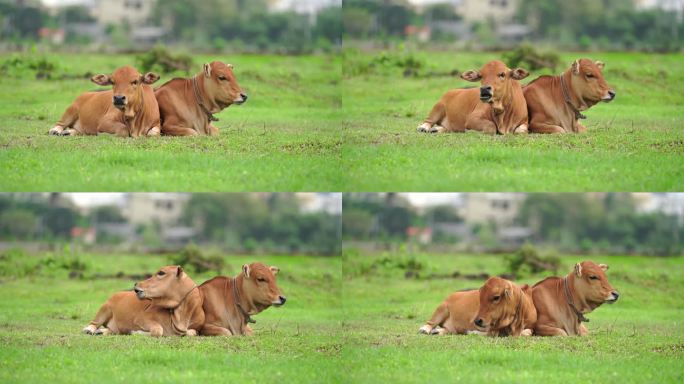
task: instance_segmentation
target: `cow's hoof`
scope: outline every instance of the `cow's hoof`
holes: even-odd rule
[[[160,136],[161,134],[160,128],[159,127],[155,127],[151,129],[150,129],[147,134],[148,137],[156,136]]]
[[[429,326],[425,325],[421,327],[418,332],[420,334],[431,334],[434,329],[431,329]]]
[[[71,131],[67,130],[65,130],[60,133],[61,136],[70,136],[72,135]]]
[[[197,336],[197,331],[193,329],[188,329],[186,333],[186,336]]]
[[[521,332],[521,336],[532,336],[533,332],[531,329],[525,329]]]
[[[83,333],[91,335],[95,333],[97,330],[97,328],[93,325],[87,325],[82,331]]]

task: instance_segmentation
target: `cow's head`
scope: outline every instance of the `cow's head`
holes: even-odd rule
[[[135,68],[129,66],[125,66],[117,69],[111,75],[101,74],[93,76],[90,81],[102,86],[113,85],[113,106],[125,113],[125,117],[132,118],[135,114],[135,107],[142,101],[142,88],[143,84],[153,84],[161,77],[151,71],[142,76]]]
[[[203,65],[204,88],[207,95],[221,110],[233,104],[239,105],[245,103],[248,97],[242,90],[235,77],[232,65],[216,61]]]
[[[461,74],[462,79],[473,82],[481,81],[480,94],[480,100],[486,103],[490,103],[496,112],[499,113],[503,111],[502,99],[511,93],[511,88],[516,81],[526,78],[530,74],[522,68],[511,69],[507,68],[503,62],[494,60],[486,64],[478,71],[473,70],[467,71]]]
[[[527,289],[527,285],[519,287],[510,281],[497,277],[493,277],[488,279],[484,285],[480,288],[480,304],[479,311],[475,319],[475,325],[482,328],[486,328],[492,331],[510,326],[518,313],[522,298],[524,294],[523,290]]]
[[[607,84],[602,74],[605,63],[584,58],[574,61],[570,68],[572,87],[575,93],[588,108],[601,101],[608,102],[612,101],[616,95],[615,91]]]
[[[156,274],[146,280],[139,282],[134,286],[134,290],[138,299],[151,299],[156,305],[166,308],[173,308],[178,306],[181,302],[195,286],[194,282],[190,278],[183,270],[180,266],[164,266]]]
[[[248,299],[260,311],[265,309],[272,305],[277,306],[283,305],[286,301],[286,297],[282,295],[281,291],[276,282],[276,275],[279,271],[279,268],[272,266],[267,266],[261,263],[257,263],[246,264],[242,266],[243,283],[243,293]]]
[[[575,265],[574,270],[571,274],[574,278],[574,292],[593,309],[604,303],[612,304],[618,300],[619,294],[610,284],[605,273],[608,268],[607,264],[597,264],[591,261],[584,261]]]

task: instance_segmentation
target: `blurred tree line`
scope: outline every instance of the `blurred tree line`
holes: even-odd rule
[[[518,211],[517,216],[511,226],[529,228],[533,232],[530,240],[539,245],[546,245],[564,252],[593,253],[597,252],[656,255],[681,255],[683,251],[680,242],[684,235],[684,228],[678,217],[659,212],[639,213],[630,194],[606,194],[599,197],[585,194],[562,194],[544,193],[540,194],[528,194]],[[409,240],[409,227],[434,228],[442,224],[465,223],[455,206],[447,205],[427,207],[421,212],[402,196],[394,194],[351,194],[343,195],[343,239],[357,241],[390,242],[403,242]],[[502,245],[496,223],[467,224],[473,240],[479,248],[496,250]],[[432,244],[450,244],[463,240],[433,232]]]
[[[150,248],[163,248],[167,245],[161,237],[162,227],[187,226],[196,230],[192,241],[199,244],[215,246],[230,252],[259,253],[304,253],[324,255],[338,255],[341,251],[340,235],[341,224],[339,215],[319,211],[307,213],[300,210],[300,203],[294,194],[267,194],[261,197],[249,194],[193,194],[184,207],[181,217],[177,223],[165,223],[153,222],[137,226],[132,232],[136,234],[136,239],[125,239],[103,232],[97,232],[97,245],[120,243],[129,241]],[[38,194],[22,194],[22,198],[5,195],[0,196],[0,241],[21,241],[46,243],[71,241],[74,227],[96,229],[114,224],[127,224],[128,220],[122,213],[122,208],[117,206],[98,206],[83,214],[73,205],[62,200],[56,202],[50,197]]]

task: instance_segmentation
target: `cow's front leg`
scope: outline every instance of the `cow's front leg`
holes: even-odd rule
[[[522,124],[514,128],[513,133],[516,134],[527,134],[528,132],[528,125],[526,124]]]
[[[581,336],[585,336],[589,334],[588,330],[584,324],[580,324],[579,329],[579,335]]]
[[[154,126],[148,130],[146,136],[150,137],[154,137],[162,135],[161,134],[161,128],[158,126]]]
[[[231,336],[232,332],[226,328],[209,324],[205,324],[202,329],[200,333],[201,335],[210,336]]]
[[[566,331],[560,328],[555,327],[547,325],[537,325],[534,330],[534,334],[541,336],[566,336],[568,335]]]
[[[215,136],[219,135],[219,129],[216,127],[210,124],[208,125],[207,134],[210,136]]]
[[[426,133],[427,132],[431,129],[433,124],[426,121],[426,122],[421,123],[417,128],[417,131],[420,132]]]
[[[496,134],[497,130],[496,126],[494,122],[490,120],[477,117],[469,118],[466,122],[465,126],[467,130],[473,130],[480,131],[487,134]]]
[[[551,124],[539,123],[530,122],[529,131],[533,133],[551,134],[556,133],[566,133],[566,130],[560,126]]]
[[[163,336],[163,327],[158,323],[151,323],[149,327],[150,336],[155,337],[159,337]]]
[[[63,126],[59,125],[55,125],[54,127],[49,130],[48,134],[53,135],[61,135],[65,128]]]
[[[244,332],[247,336],[251,336],[253,335],[253,331],[251,327],[250,327],[248,323],[244,328]]]
[[[531,329],[523,329],[520,335],[523,336],[532,336],[533,334],[533,330]]]
[[[578,133],[583,133],[587,130],[585,126],[583,125],[578,121],[576,121],[575,124],[574,129],[575,127],[574,131]]]
[[[119,137],[129,137],[130,135],[129,131],[125,124],[115,121],[103,121],[98,125],[97,130],[98,133],[106,133],[115,135]]]
[[[190,337],[197,336],[198,332],[196,330],[192,329],[188,329],[185,335]]]
[[[164,124],[162,127],[162,134],[170,136],[195,136],[200,134],[194,129],[189,127],[185,127],[180,125],[170,124]]]

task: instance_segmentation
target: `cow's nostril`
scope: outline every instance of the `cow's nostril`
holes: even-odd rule
[[[281,304],[284,304],[286,301],[286,297],[282,296],[279,296],[279,298],[281,302]]]
[[[248,99],[248,95],[247,95],[243,93],[241,93],[240,96],[242,97],[243,101],[246,101]]]
[[[616,94],[614,91],[610,90],[608,92],[611,99],[611,100],[615,98]]]
[[[618,299],[620,295],[619,294],[617,291],[613,291],[612,293],[616,301]]]
[[[482,327],[483,325],[483,320],[480,318],[479,318],[474,321],[474,322],[477,326]]]

